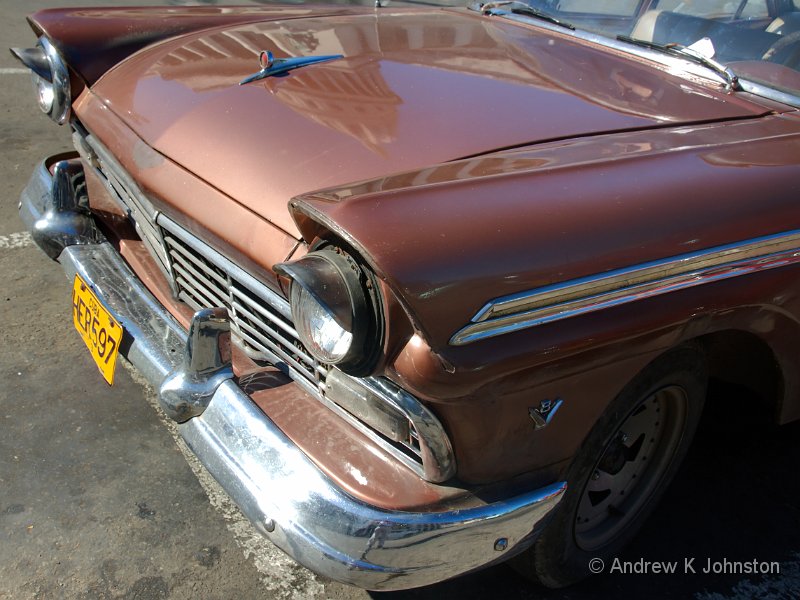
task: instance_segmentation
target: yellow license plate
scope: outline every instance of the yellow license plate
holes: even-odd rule
[[[76,274],[74,281],[72,298],[73,308],[73,320],[75,327],[81,336],[89,350],[101,373],[109,385],[113,385],[115,367],[123,331],[122,327],[101,303],[87,284]]]

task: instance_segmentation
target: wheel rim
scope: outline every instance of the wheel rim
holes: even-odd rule
[[[579,501],[574,527],[577,546],[586,551],[595,550],[609,543],[622,533],[657,489],[671,463],[684,431],[688,400],[684,388],[674,385],[663,388],[646,398],[635,407],[613,434],[596,464]]]

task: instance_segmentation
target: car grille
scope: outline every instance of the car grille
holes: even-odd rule
[[[179,299],[196,310],[209,307],[222,306],[228,310],[234,335],[251,358],[270,362],[285,370],[294,370],[317,390],[324,393],[324,379],[328,370],[303,349],[287,311],[278,311],[275,306],[266,305],[261,298],[275,294],[223,256],[208,247],[204,248],[202,254],[193,249],[200,242],[175,223],[162,215],[158,218]]]
[[[316,360],[305,350],[293,325],[288,302],[222,255],[204,243],[163,214],[158,214],[156,224],[160,230],[178,298],[196,310],[203,308],[222,306],[228,310],[233,339],[254,360],[268,362],[282,370],[328,406],[363,430],[366,425],[326,398],[325,380],[329,367]],[[419,437],[413,423],[409,421],[409,438],[398,443],[387,439],[371,428],[367,428],[371,437],[379,436],[381,443],[390,443],[395,451],[400,450],[404,458],[413,460],[416,467],[423,464]]]
[[[93,160],[88,160],[114,197],[127,212],[144,242],[165,274],[176,296],[194,310],[222,306],[229,311],[233,341],[254,360],[268,362],[285,372],[315,397],[421,475],[425,474],[422,443],[413,419],[409,418],[409,438],[398,442],[389,439],[326,397],[325,381],[329,368],[312,357],[304,348],[292,323],[289,302],[168,217],[158,212],[106,150],[94,140],[76,133],[76,146],[84,155],[90,147]],[[365,387],[385,398],[400,390],[389,381],[367,378],[360,380]],[[386,403],[396,406],[396,401],[387,398]]]
[[[253,359],[268,362],[282,370],[328,406],[363,430],[367,426],[325,396],[325,377],[330,367],[319,362],[305,350],[292,323],[289,303],[227,258],[200,240],[163,214],[158,214],[156,223],[160,230],[178,298],[196,310],[221,305],[228,309],[234,341]],[[423,463],[418,433],[410,420],[408,440],[397,442],[387,439],[371,428],[367,428],[371,437],[379,436],[381,442],[391,444],[395,451],[400,450],[404,458],[413,460],[416,467]]]

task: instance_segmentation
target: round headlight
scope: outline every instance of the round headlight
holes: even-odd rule
[[[70,113],[71,103],[70,77],[69,72],[59,53],[46,37],[40,37],[37,44],[43,51],[50,67],[51,79],[43,81],[44,85],[37,86],[37,96],[40,108],[56,122],[61,125],[66,121]]]
[[[66,122],[70,113],[71,103],[70,77],[69,72],[59,52],[46,37],[42,36],[38,39],[36,47],[27,49],[11,48],[11,52],[31,71],[33,86],[39,108],[59,124]]]
[[[324,362],[334,364],[340,361],[345,357],[352,346],[353,338],[352,332],[338,323],[331,310],[320,302],[306,289],[301,284],[291,286],[291,296],[292,314],[299,336],[312,353]]]
[[[353,375],[366,375],[373,368],[381,350],[383,330],[382,314],[371,274],[360,266],[349,253],[340,248],[327,246],[309,254],[295,262],[276,265],[275,270],[291,278],[290,297],[292,317],[300,341],[313,356],[323,363],[336,366],[343,371]]]
[[[52,111],[54,102],[54,93],[53,84],[40,76],[36,72],[31,72],[31,77],[34,89],[37,99],[39,107],[44,113],[48,114]]]

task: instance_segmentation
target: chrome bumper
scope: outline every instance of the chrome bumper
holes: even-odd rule
[[[21,198],[20,211],[37,244],[51,256],[55,255],[70,279],[78,272],[126,330],[120,352],[164,395],[165,380],[173,398],[184,392],[202,399],[201,410],[177,426],[180,433],[194,453],[260,531],[276,545],[309,569],[338,581],[373,590],[399,590],[433,583],[500,561],[532,544],[545,518],[557,504],[566,488],[564,482],[494,503],[458,510],[439,512],[399,512],[371,506],[353,498],[333,483],[238,387],[224,364],[215,366],[208,377],[198,377],[196,349],[199,344],[219,362],[219,338],[226,334],[225,327],[208,331],[196,316],[191,337],[150,294],[116,251],[92,226],[90,217],[69,194],[59,170],[67,172],[69,165],[58,167],[54,178],[42,163],[35,171]]]

